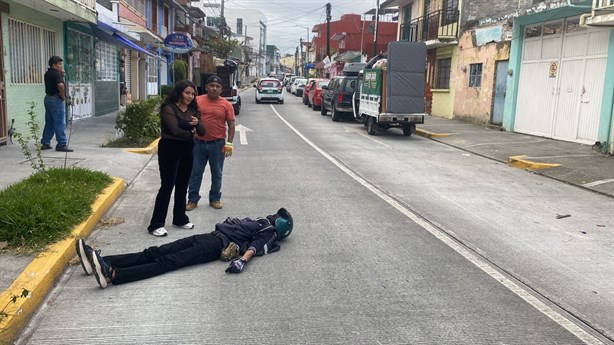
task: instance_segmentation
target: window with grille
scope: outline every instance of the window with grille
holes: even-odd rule
[[[56,32],[52,31],[10,18],[9,19],[9,37],[11,37],[10,61],[11,71],[11,83],[16,84],[44,84],[43,76],[48,67],[48,61],[51,56],[55,55],[59,55],[58,42],[58,36]]]
[[[96,60],[97,80],[102,81],[114,81],[118,80],[117,75],[118,70],[117,61],[117,48],[109,43],[103,42],[96,42]]]
[[[443,12],[442,25],[448,25],[454,23],[456,23],[458,19],[458,14],[459,1],[457,0],[444,0],[443,7]]]
[[[469,87],[476,87],[476,88],[481,86],[482,72],[482,63],[477,63],[475,64],[470,64],[469,77]]]
[[[148,68],[148,82],[153,83],[157,83],[158,79],[158,77],[157,60],[153,57],[149,57],[147,58]]]
[[[237,18],[237,22],[236,33],[239,35],[243,35],[243,19],[241,18]]]
[[[437,59],[437,76],[435,88],[438,89],[449,89],[450,80],[451,66],[451,58]]]
[[[206,19],[206,25],[209,27],[219,27],[221,21],[220,17],[211,17],[207,16]]]

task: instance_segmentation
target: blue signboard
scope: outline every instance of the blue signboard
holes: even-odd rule
[[[178,33],[168,34],[164,40],[164,45],[166,50],[176,53],[180,54],[189,52],[192,49],[193,45],[191,38],[184,34]]]

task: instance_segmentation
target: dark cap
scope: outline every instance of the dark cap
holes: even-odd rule
[[[53,56],[49,59],[49,63],[48,61],[50,67],[58,63],[63,61],[63,59],[58,56]]]
[[[214,83],[218,83],[218,84],[222,85],[222,79],[217,75],[212,75],[206,80],[206,84]]]

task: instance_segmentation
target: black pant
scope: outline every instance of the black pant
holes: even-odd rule
[[[175,189],[174,198],[173,217],[172,224],[181,226],[189,222],[189,218],[186,214],[186,196],[193,163],[193,159],[192,150],[194,145],[193,141],[184,141],[161,138],[158,147],[158,158],[161,182],[161,186],[158,192],[156,199],[153,214],[147,230],[151,232],[160,227],[164,227],[173,188]]]
[[[152,277],[180,268],[200,263],[206,263],[219,259],[221,252],[223,248],[221,239],[213,234],[200,234],[177,240],[160,246],[155,246],[145,249],[143,252],[137,253],[104,256],[104,260],[115,270],[115,277],[112,281],[114,285],[135,281]]]

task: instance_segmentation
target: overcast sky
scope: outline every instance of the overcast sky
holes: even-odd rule
[[[267,18],[268,30],[267,44],[277,46],[282,56],[287,53],[294,54],[300,38],[306,41],[309,27],[309,41],[313,36],[311,30],[315,24],[326,22],[326,3],[331,2],[331,20],[338,20],[341,15],[348,13],[362,14],[376,6],[376,0],[225,0],[225,6],[240,9],[260,9]],[[222,2],[219,0],[206,0],[210,2]]]

